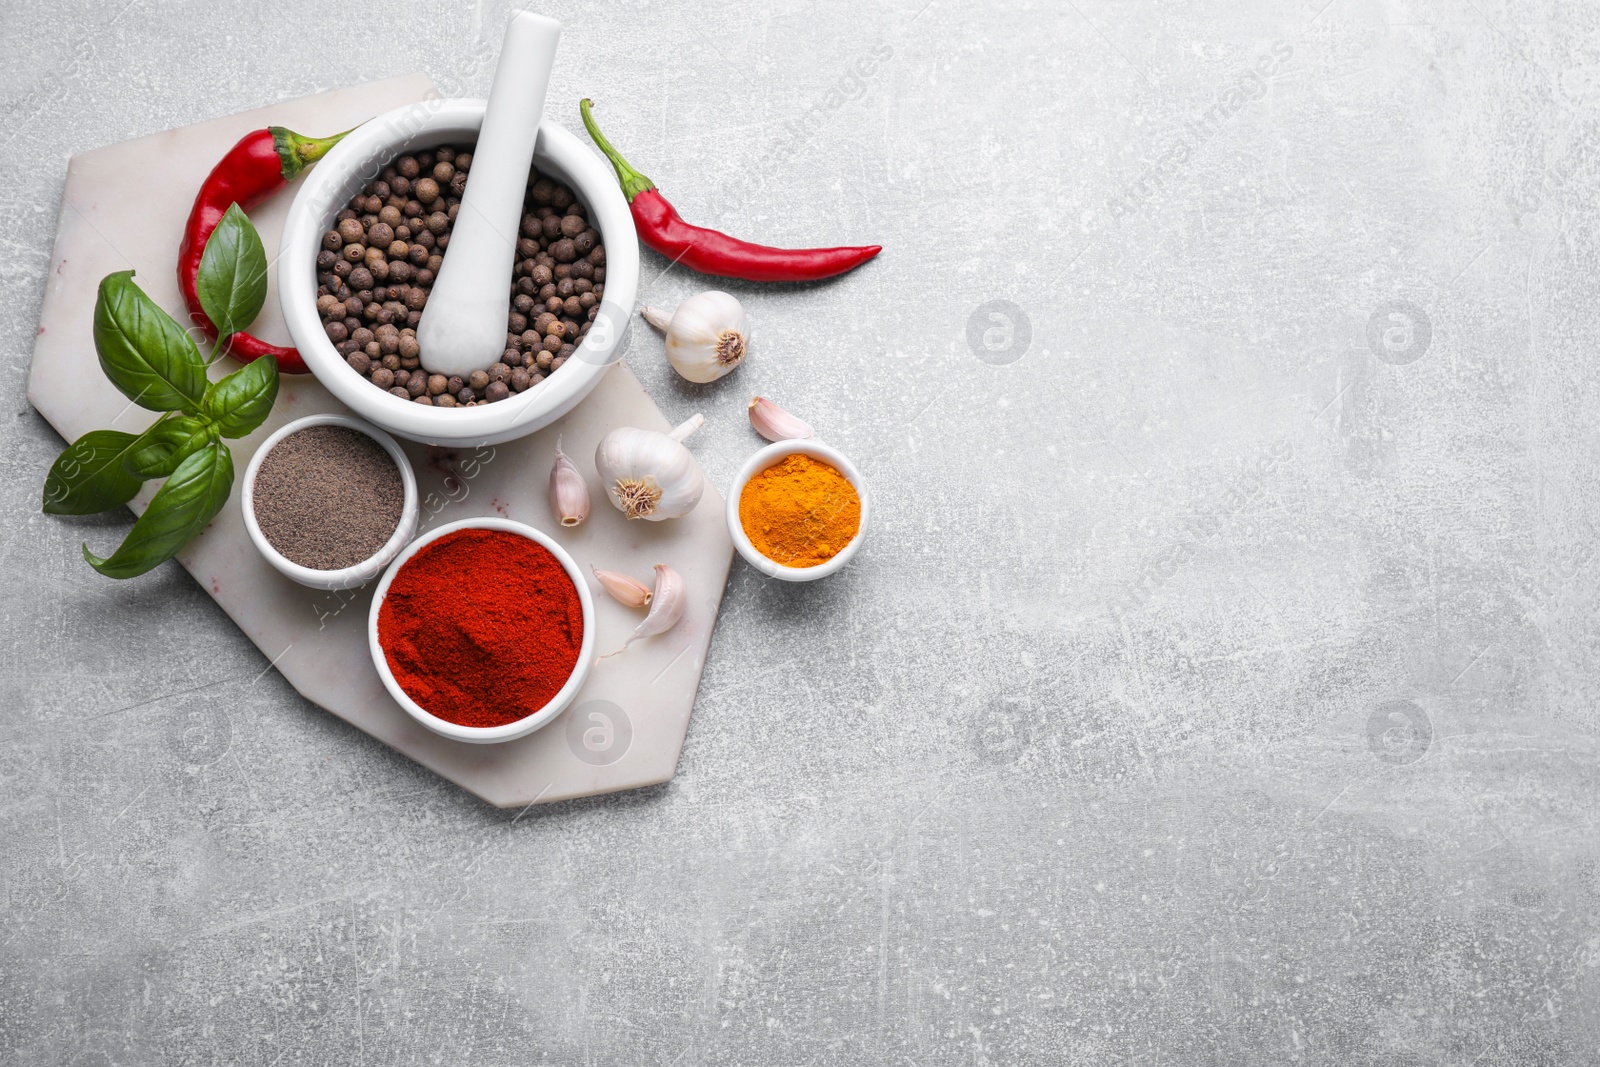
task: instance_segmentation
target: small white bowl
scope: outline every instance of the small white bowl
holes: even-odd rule
[[[815,439],[778,441],[757,451],[743,466],[736,477],[728,495],[726,508],[727,522],[734,545],[746,561],[762,573],[784,581],[805,582],[827,577],[844,567],[860,548],[867,526],[869,514],[869,500],[864,480],[853,464],[839,451]],[[740,497],[748,481],[758,473],[795,454],[804,454],[831,465],[842,473],[854,488],[860,500],[860,523],[856,534],[846,546],[824,563],[811,567],[791,567],[768,558],[756,549],[743,528],[739,514]]]
[[[371,656],[386,689],[399,705],[421,724],[439,734],[460,741],[479,744],[499,743],[522,737],[547,725],[567,707],[583,684],[594,660],[595,610],[589,587],[575,561],[561,546],[540,531],[513,520],[491,517],[478,517],[446,524],[416,539],[392,562],[376,589],[369,616],[368,633]],[[446,534],[465,529],[501,530],[519,534],[549,550],[561,564],[577,590],[580,601],[584,631],[578,658],[566,683],[544,707],[526,717],[497,727],[473,727],[456,724],[432,715],[413,700],[395,680],[379,640],[378,625],[380,610],[396,573],[422,548]]]
[[[419,519],[418,489],[413,469],[407,457],[390,435],[362,420],[342,414],[328,413],[308,416],[292,421],[269,436],[256,451],[246,468],[241,494],[243,516],[250,539],[263,557],[282,574],[300,584],[326,590],[342,590],[358,587],[373,579],[398,554],[415,532]],[[334,570],[318,570],[295,563],[277,551],[262,533],[255,514],[253,498],[258,471],[265,457],[284,438],[303,429],[326,425],[353,429],[369,437],[381,445],[397,465],[403,483],[404,495],[400,520],[393,534],[380,550],[367,560],[350,567]]]
[[[586,207],[606,249],[605,293],[591,331],[561,369],[533,388],[497,403],[449,410],[402,400],[374,386],[351,369],[327,337],[315,305],[318,285],[315,262],[323,233],[348,200],[399,155],[444,144],[476,142],[486,106],[480,99],[429,99],[379,115],[347,134],[306,175],[288,212],[276,264],[279,294],[286,326],[310,371],[331,393],[360,416],[401,437],[442,447],[469,447],[506,442],[545,427],[578,406],[619,357],[619,346],[630,325],[640,272],[640,254],[632,213],[610,166],[586,143],[549,118],[540,123],[533,162],[539,171],[567,184]]]

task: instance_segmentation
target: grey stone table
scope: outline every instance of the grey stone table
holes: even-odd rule
[[[345,11],[289,0],[254,13],[203,3],[23,4],[4,4],[0,337],[13,401],[0,444],[5,574],[0,833],[7,907],[0,935],[0,1059],[8,1063],[1556,1064],[1600,1061],[1600,886],[1597,597],[1600,15],[1592,5],[1461,0],[956,3],[740,7],[546,4],[568,27],[549,101],[565,120],[592,93],[613,139],[691,215],[778,243],[881,240],[881,260],[840,283],[795,289],[734,285],[757,325],[752,362],[722,386],[679,383],[641,330],[628,360],[669,416],[708,415],[696,452],[720,484],[752,446],[742,406],[757,391],[808,417],[873,479],[877,506],[869,547],[845,575],[809,588],[775,584],[736,564],[677,780],[652,790],[516,813],[493,810],[300,700],[176,566],[121,585],[89,572],[77,544],[114,540],[126,521],[64,522],[38,514],[39,483],[60,443],[21,395],[68,155],[78,150],[383,74],[424,69],[451,93],[481,94],[507,6],[401,3]],[[652,256],[640,298],[667,305],[708,284]]]

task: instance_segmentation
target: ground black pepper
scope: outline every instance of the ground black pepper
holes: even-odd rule
[[[376,554],[390,539],[401,520],[405,490],[399,469],[384,447],[364,433],[342,426],[320,425],[300,430],[280,440],[263,460],[256,473],[252,501],[257,524],[272,547],[293,562],[315,570],[335,570],[359,564]]]

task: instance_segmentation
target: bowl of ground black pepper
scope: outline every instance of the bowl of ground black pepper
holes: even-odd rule
[[[415,332],[448,245],[485,109],[482,100],[437,100],[409,106],[371,120],[346,136],[305,178],[286,220],[278,266],[283,315],[298,348],[315,377],[358,415],[401,437],[446,447],[505,442],[549,425],[583,400],[617,358],[632,312],[639,276],[639,252],[631,211],[605,161],[557,123],[541,122],[519,233],[507,235],[507,255],[513,257],[515,274],[507,298],[506,348],[500,361],[460,379],[430,372]]]
[[[246,469],[241,496],[247,531],[262,556],[284,576],[309,587],[333,590],[355,588],[373,579],[398,555],[417,528],[419,513],[417,484],[409,460],[391,436],[361,420],[331,412],[297,419],[275,432],[259,447]]]

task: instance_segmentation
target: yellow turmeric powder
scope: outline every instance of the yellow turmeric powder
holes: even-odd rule
[[[751,477],[740,494],[739,517],[745,533],[759,553],[785,566],[802,568],[820,565],[844,549],[860,530],[860,497],[848,479],[832,465],[804,454],[794,454]]]

